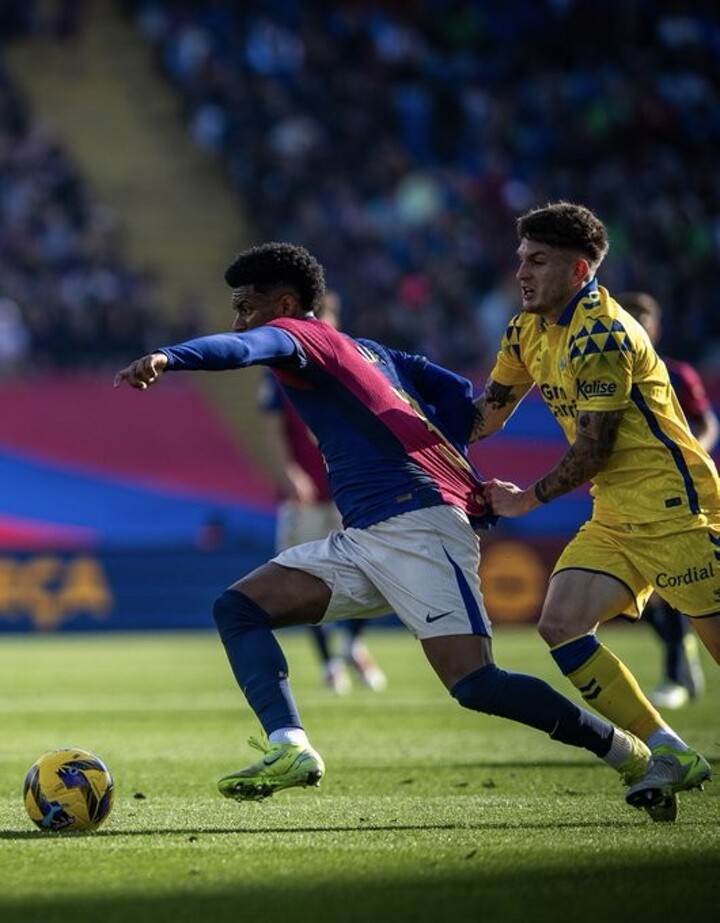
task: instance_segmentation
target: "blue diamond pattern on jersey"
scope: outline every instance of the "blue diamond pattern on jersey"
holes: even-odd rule
[[[569,347],[569,356],[571,360],[585,356],[618,351],[632,351],[632,346],[624,328],[619,321],[609,318],[599,318],[582,327],[572,338]]]
[[[506,330],[503,346],[505,350],[512,352],[516,359],[520,360],[520,342],[519,344],[521,326],[520,325],[520,315],[516,315],[511,320]]]

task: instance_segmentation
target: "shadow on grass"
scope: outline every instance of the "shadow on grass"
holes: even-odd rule
[[[289,917],[297,922],[339,920],[345,923],[385,920],[401,923],[433,923],[447,919],[455,923],[557,923],[558,918],[595,922],[613,920],[621,923],[638,919],[680,920],[711,911],[717,871],[717,856],[654,859],[650,861],[593,861],[591,856],[579,858],[577,867],[558,867],[550,860],[520,869],[497,869],[490,841],[464,856],[465,868],[445,870],[433,861],[391,871],[349,868],[341,878],[316,879],[280,876],[260,885],[243,881],[242,854],[237,855],[237,885],[214,888],[198,869],[191,869],[170,894],[95,897],[88,899],[75,895],[49,900],[39,897],[13,901],[8,897],[0,898],[0,917],[4,923],[127,923],[206,923],[225,923]]]
[[[88,838],[97,839],[117,839],[152,836],[183,836],[196,839],[209,835],[259,835],[294,834],[305,835],[309,833],[327,834],[336,833],[392,832],[473,831],[484,832],[517,830],[521,831],[548,830],[548,822],[530,822],[519,820],[515,822],[491,822],[434,824],[430,823],[404,824],[362,824],[303,826],[294,825],[278,826],[244,826],[193,828],[150,827],[139,830],[105,830],[89,832],[43,832],[39,830],[12,831],[8,830],[0,831],[0,841],[51,841]],[[627,820],[567,821],[553,821],[551,829],[564,830],[632,829],[637,827],[640,820],[645,820],[641,811],[636,815],[630,814]],[[716,828],[720,831],[720,820],[711,823],[706,819],[694,821],[684,820],[683,826],[688,829],[698,827],[703,829]]]
[[[442,761],[442,771],[468,771],[473,772],[499,770],[507,771],[554,770],[561,772],[565,770],[596,770],[602,773],[612,772],[611,768],[600,761],[594,762],[590,756],[583,759],[558,761],[550,759],[538,760],[530,758],[520,761],[510,761],[500,758],[496,761],[479,761],[475,762],[465,761]],[[354,771],[389,773],[399,775],[406,774],[412,778],[413,772],[396,765],[384,765],[380,762],[373,761],[366,764],[354,760],[351,767],[346,767]],[[714,769],[720,770],[720,756],[704,752],[703,755]]]

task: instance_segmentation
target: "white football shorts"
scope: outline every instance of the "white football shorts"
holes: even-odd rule
[[[352,618],[373,618],[395,613],[417,638],[471,634],[491,637],[491,627],[480,589],[478,571],[480,559],[479,540],[463,511],[449,505],[440,505],[398,515],[369,527],[333,531],[324,539],[289,548],[273,558],[273,563],[307,572],[323,580],[333,593],[322,623]]]

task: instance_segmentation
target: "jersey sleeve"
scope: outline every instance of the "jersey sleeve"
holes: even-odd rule
[[[525,365],[523,354],[521,333],[523,328],[520,315],[516,315],[510,322],[502,339],[495,363],[489,377],[501,384],[511,386],[520,386],[526,389],[530,388],[534,382]]]
[[[433,406],[441,429],[456,443],[463,445],[468,444],[474,417],[473,394],[473,384],[466,378],[424,359],[420,362],[415,362],[411,368],[411,379],[423,401]]]
[[[217,371],[259,365],[273,365],[285,363],[295,358],[299,366],[305,365],[305,357],[295,338],[281,329],[265,325],[243,333],[225,333],[196,338],[174,346],[163,347],[158,350],[168,357],[168,370],[202,370]]]
[[[424,356],[382,347],[368,340],[360,340],[365,344],[389,357],[399,376],[401,383],[411,387],[422,402],[425,410],[446,436],[460,446],[468,443],[474,417],[473,386],[469,379],[430,361]]]
[[[577,411],[607,411],[623,409],[628,405],[632,386],[634,349],[630,336],[620,321],[611,317],[603,316],[598,318],[589,318],[587,322],[573,337],[569,345],[567,360],[575,379],[575,401]]]

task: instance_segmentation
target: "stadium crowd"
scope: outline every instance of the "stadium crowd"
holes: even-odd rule
[[[715,178],[720,134],[720,11],[713,2],[685,4],[671,0],[513,0],[426,0],[422,3],[276,0],[262,2],[125,0],[124,7],[157,50],[158,62],[181,95],[187,126],[197,144],[222,156],[231,183],[254,221],[258,239],[288,239],[302,242],[323,259],[331,282],[343,296],[346,328],[421,351],[462,370],[489,361],[500,330],[516,305],[514,217],[527,207],[560,198],[582,201],[599,212],[611,228],[612,251],[602,276],[611,289],[649,288],[667,308],[666,337],[679,357],[710,364],[720,353],[720,293],[714,276],[720,249],[720,189]]]
[[[246,0],[116,0],[156,51],[158,65],[177,88],[188,130],[198,145],[223,159],[227,175],[260,240],[285,239],[300,242],[319,255],[343,301],[345,329],[416,350],[469,374],[485,374],[507,319],[517,308],[514,217],[528,207],[561,198],[585,202],[607,221],[613,245],[601,280],[614,290],[647,289],[665,306],[665,346],[710,374],[720,363],[720,292],[714,278],[720,251],[720,195],[715,166],[720,138],[720,8],[704,0],[687,5],[677,0],[513,0],[427,0],[410,4],[389,0],[314,0]],[[0,271],[4,280],[0,305],[0,340],[4,354],[33,352],[36,363],[74,366],[83,361],[89,339],[113,361],[156,339],[158,285],[151,269],[128,267],[114,217],[92,200],[72,163],[47,130],[32,123],[20,95],[0,66]],[[32,3],[6,1],[0,7],[0,36],[34,28]],[[59,42],[82,25],[82,2],[58,2],[55,29]]]
[[[10,76],[0,56],[0,332],[0,376],[27,374],[48,369],[75,369],[103,364],[112,366],[164,339],[192,335],[199,328],[199,319],[188,314],[175,322],[162,308],[159,281],[151,265],[134,267],[125,255],[122,231],[114,214],[91,196],[84,178],[52,131],[34,118],[26,99]],[[32,4],[3,3],[0,12],[0,55],[3,41],[39,27],[40,23],[30,15]],[[60,9],[61,19],[53,23],[53,32],[59,41],[68,37],[70,9]]]

